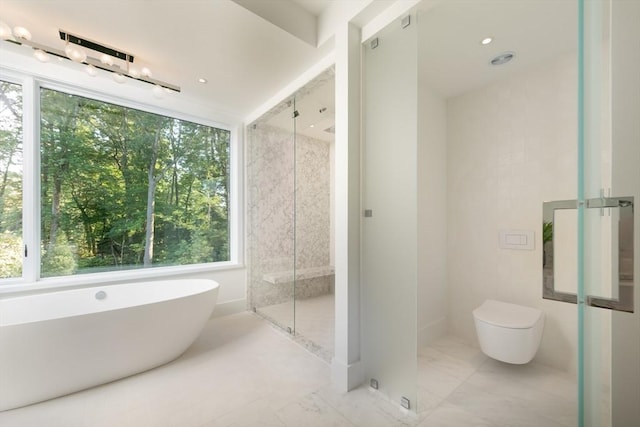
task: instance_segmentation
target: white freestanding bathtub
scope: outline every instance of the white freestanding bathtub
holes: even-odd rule
[[[0,411],[16,408],[67,394],[132,375],[164,364],[180,356],[200,334],[215,305],[219,285],[215,281],[202,279],[186,279],[105,286],[45,293],[0,299]]]

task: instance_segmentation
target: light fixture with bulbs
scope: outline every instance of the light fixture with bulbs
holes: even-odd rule
[[[143,67],[139,70],[130,66],[134,63],[134,55],[112,47],[71,34],[67,31],[59,30],[60,37],[65,43],[64,50],[43,45],[33,41],[31,34],[26,28],[18,26],[11,31],[10,27],[4,23],[0,21],[0,38],[9,42],[30,47],[34,50],[34,57],[41,62],[48,62],[51,56],[69,60],[86,65],[86,71],[90,76],[95,76],[98,69],[113,73],[113,79],[119,83],[124,83],[128,78],[150,84],[154,86],[154,93],[158,93],[158,88],[163,88],[167,91],[180,92],[181,90],[179,86],[152,78],[152,74],[148,67]]]

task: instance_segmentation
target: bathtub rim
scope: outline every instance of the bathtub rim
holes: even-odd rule
[[[31,293],[24,295],[15,295],[11,297],[0,299],[0,328],[51,321],[97,313],[102,313],[155,304],[173,300],[187,298],[210,292],[216,292],[216,300],[220,289],[220,283],[214,279],[202,278],[178,278],[150,281],[111,284],[107,285],[99,284],[81,287],[62,289],[56,289],[44,292]],[[198,287],[191,292],[174,293],[170,297],[156,298],[149,300],[143,300],[134,304],[123,304],[117,305],[109,304],[110,301],[105,301],[104,306],[97,310],[86,310],[58,315],[50,314],[25,320],[6,319],[13,314],[2,309],[4,304],[11,304],[12,300],[18,300],[18,304],[23,300],[27,300],[31,298],[46,298],[53,295],[55,299],[66,293],[86,293],[90,303],[94,303],[95,294],[101,291],[106,291],[108,300],[110,290],[116,292],[132,286],[173,286],[180,287],[178,283],[184,281],[205,282],[212,285],[202,288]],[[176,282],[175,286],[170,282]]]

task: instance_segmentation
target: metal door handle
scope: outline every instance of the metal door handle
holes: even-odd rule
[[[613,299],[587,295],[586,304],[591,306],[626,312],[634,312],[634,266],[634,197],[602,197],[585,201],[585,208],[619,208],[620,212],[618,232],[618,255],[619,267],[618,288],[618,299]],[[554,267],[552,262],[550,266],[545,265],[544,254],[543,250],[543,298],[571,303],[577,303],[577,295],[573,293],[562,292],[555,290],[554,277]],[[562,200],[562,201],[543,202],[543,231],[550,235],[550,239],[553,243],[555,210],[578,209],[578,200]]]

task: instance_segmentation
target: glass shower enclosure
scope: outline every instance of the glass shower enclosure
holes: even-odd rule
[[[332,184],[331,171],[333,144],[333,70],[329,69],[276,107],[247,127],[248,236],[249,308],[290,334],[299,342],[328,361],[333,357],[333,294],[334,278],[332,256]]]

